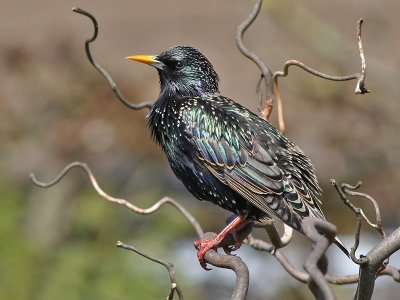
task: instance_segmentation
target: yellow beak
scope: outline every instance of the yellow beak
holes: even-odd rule
[[[159,62],[156,58],[156,56],[150,55],[133,55],[135,56],[130,56],[126,57],[127,59],[136,61],[147,64],[152,65]]]
[[[162,70],[165,66],[165,64],[159,60],[158,61],[158,57],[153,55],[137,55],[133,56],[130,56],[126,57],[127,59],[136,61],[150,65],[158,69]]]

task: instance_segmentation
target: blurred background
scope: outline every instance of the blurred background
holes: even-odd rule
[[[117,100],[104,80],[88,63],[82,43],[94,30],[87,18],[70,11],[75,5],[94,13],[99,23],[101,33],[93,46],[93,55],[111,74],[125,95],[133,102],[154,101],[159,91],[157,74],[152,68],[125,60],[126,56],[136,54],[157,54],[173,45],[186,44],[199,48],[210,60],[221,77],[221,92],[256,112],[258,104],[255,86],[260,74],[255,65],[239,54],[235,44],[236,27],[253,9],[253,1],[236,0],[102,1],[0,0],[0,137],[1,141],[0,156],[0,299],[164,299],[169,291],[168,275],[162,267],[114,246],[118,239],[175,264],[177,277],[187,299],[229,299],[234,282],[234,275],[225,270],[203,271],[198,264],[192,242],[196,239],[194,231],[184,218],[172,208],[166,207],[150,216],[135,215],[124,208],[104,201],[96,194],[82,171],[73,169],[57,186],[42,190],[30,182],[28,173],[33,172],[42,180],[50,180],[67,164],[76,160],[88,163],[104,190],[115,197],[125,198],[142,207],[148,207],[164,195],[176,198],[195,216],[207,231],[217,231],[223,226],[228,213],[210,204],[197,202],[174,177],[160,149],[151,140],[145,124],[146,111],[130,111]],[[323,208],[328,219],[338,226],[338,234],[348,247],[352,246],[355,218],[339,199],[329,182],[330,178],[354,184],[360,179],[364,183],[362,191],[378,199],[387,233],[400,225],[400,193],[398,189],[400,178],[399,100],[400,56],[400,2],[395,0],[358,0],[325,2],[316,0],[266,0],[258,19],[245,37],[247,46],[265,60],[273,71],[281,69],[287,59],[297,59],[327,74],[342,75],[360,71],[360,62],[355,36],[357,19],[364,17],[363,40],[367,64],[367,88],[373,92],[363,96],[354,95],[355,82],[328,82],[292,67],[289,77],[280,81],[288,137],[301,147],[314,162],[323,191]],[[249,266],[252,277],[248,299],[309,299],[313,296],[304,285],[299,284],[286,273],[274,259],[244,246],[238,253]],[[296,233],[295,239],[283,250],[300,268],[311,247],[305,238]],[[354,274],[358,270],[340,251],[332,247],[329,251],[332,274]],[[378,278],[374,299],[395,299],[400,287],[390,278]],[[365,253],[380,240],[376,233],[364,226],[359,254]],[[350,299],[354,286],[334,287],[339,299]],[[371,207],[362,200],[354,200],[373,218]],[[397,253],[390,261],[399,267],[400,259]],[[276,110],[271,121],[276,124]]]

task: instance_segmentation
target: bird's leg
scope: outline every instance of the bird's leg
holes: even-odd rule
[[[251,230],[244,234],[241,232],[245,227],[249,225],[250,221],[246,220],[243,220],[242,222],[232,229],[230,230],[229,234],[231,234],[233,238],[234,242],[234,244],[226,245],[223,246],[223,249],[226,254],[231,255],[231,252],[234,251],[238,250],[241,246],[243,242],[243,241]],[[227,221],[230,219],[229,217]]]
[[[203,239],[198,240],[194,242],[194,247],[198,250],[197,255],[199,261],[201,265],[204,269],[209,270],[204,260],[204,257],[208,250],[215,248],[217,248],[222,241],[228,234],[232,234],[235,240],[234,249],[235,250],[239,249],[241,245],[241,241],[236,233],[238,229],[242,228],[247,223],[246,219],[248,214],[243,215],[239,215],[231,222],[215,237],[209,240]],[[232,251],[234,250],[229,250]]]

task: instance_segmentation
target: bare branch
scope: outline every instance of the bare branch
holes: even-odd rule
[[[124,97],[112,78],[105,69],[94,60],[92,56],[90,48],[90,44],[97,38],[98,32],[98,24],[96,19],[93,15],[86,11],[76,7],[72,7],[72,11],[86,16],[91,20],[93,24],[94,30],[93,36],[85,41],[85,49],[87,57],[89,61],[92,65],[106,80],[114,93],[121,102],[129,108],[136,110],[139,110],[145,108],[151,108],[153,103],[148,102],[144,102],[137,104],[132,103]]]
[[[310,277],[309,274],[303,271],[296,268],[280,250],[276,250],[273,255],[282,266],[288,273],[290,275],[297,280],[304,283],[308,282]],[[359,281],[359,274],[347,275],[335,275],[326,274],[325,277],[328,283],[338,285],[353,284]],[[255,239],[251,234],[247,238],[247,244],[256,250],[272,253],[275,249],[274,246],[264,241],[259,239]],[[388,265],[377,273],[378,277],[383,275],[390,276],[397,282],[400,282],[400,271],[392,266]]]
[[[302,222],[302,227],[306,236],[314,242],[314,248],[304,264],[304,268],[310,275],[310,279],[308,283],[310,289],[316,298],[317,299],[336,299],[324,275],[326,275],[328,263],[325,253],[334,240],[336,235],[336,227],[332,224],[326,221],[309,217],[305,217]]]
[[[129,246],[119,241],[117,243],[117,247],[132,251],[152,261],[162,265],[166,268],[169,274],[170,282],[171,282],[171,286],[169,294],[167,298],[167,300],[172,300],[175,292],[176,291],[178,295],[179,299],[183,300],[184,299],[183,294],[176,280],[175,275],[174,265],[173,264],[160,259],[149,255],[133,246]]]
[[[363,21],[363,19],[359,19],[357,26],[357,39],[359,50],[360,57],[361,61],[361,72],[359,77],[358,80],[355,91],[356,94],[363,94],[371,92],[365,88],[366,67],[366,65],[361,36],[361,29]]]
[[[285,247],[291,241],[293,233],[293,229],[289,226],[283,223],[284,227],[284,232],[282,236],[283,237],[281,237],[274,224],[274,220],[272,219],[266,219],[268,220],[259,221],[255,222],[255,227],[265,229],[266,232],[271,242],[275,249],[277,249]],[[273,255],[273,250],[272,253]]]
[[[47,183],[43,182],[37,180],[34,174],[29,174],[34,184],[40,187],[47,188],[52,186],[59,182],[71,169],[75,168],[79,168],[85,171],[89,178],[94,188],[98,194],[106,200],[126,207],[132,211],[136,213],[145,215],[154,213],[156,211],[162,206],[167,203],[173,206],[188,220],[195,230],[198,236],[200,237],[204,234],[201,227],[197,221],[183,206],[173,199],[168,197],[164,197],[152,206],[148,208],[144,209],[138,207],[134,205],[128,201],[124,199],[112,197],[103,191],[98,184],[96,179],[93,174],[90,168],[85,163],[79,162],[73,162],[65,167],[53,180]]]
[[[367,263],[369,259],[364,257],[358,258],[355,255],[356,251],[359,245],[359,241],[361,230],[361,228],[362,218],[364,214],[361,213],[361,208],[354,206],[348,199],[343,189],[339,188],[339,187],[334,179],[331,179],[331,183],[335,188],[344,204],[350,208],[355,214],[357,218],[355,234],[354,239],[354,243],[351,249],[350,254],[352,260],[357,264],[360,264]],[[360,181],[357,185],[361,185]]]
[[[355,196],[367,199],[368,200],[373,204],[375,210],[376,222],[375,224],[368,219],[362,210],[361,209],[361,213],[366,222],[372,227],[376,229],[381,235],[382,239],[386,239],[386,235],[382,225],[382,219],[379,207],[375,199],[369,195],[368,195],[364,193],[356,192],[354,191],[358,189],[362,186],[362,182],[358,182],[356,186],[352,186],[348,184],[344,183],[343,183],[341,187],[342,191],[348,195]]]
[[[236,41],[238,47],[241,53],[255,63],[261,71],[262,73],[258,86],[259,86],[262,80],[264,80],[266,91],[266,95],[265,100],[261,99],[259,107],[259,111],[262,117],[267,120],[272,112],[273,104],[273,97],[274,93],[272,83],[272,73],[263,61],[254,53],[247,49],[243,42],[243,36],[246,31],[253,23],[257,17],[260,11],[262,4],[263,0],[257,0],[253,10],[246,20],[241,23],[237,28]]]
[[[284,71],[276,71],[273,75],[273,85],[278,107],[278,116],[279,128],[282,133],[286,132],[285,131],[285,126],[283,117],[283,113],[282,102],[279,90],[278,79],[280,77],[286,77],[288,74],[290,66],[296,66],[315,76],[320,77],[324,79],[335,81],[340,81],[357,80],[357,84],[355,90],[355,94],[364,94],[370,92],[365,87],[366,65],[361,38],[361,28],[363,21],[362,19],[359,19],[357,26],[357,39],[359,51],[361,62],[361,72],[350,75],[342,76],[332,76],[318,71],[308,66],[303,63],[296,60],[289,60],[285,63],[284,67]]]
[[[344,275],[336,276],[326,275],[326,277],[329,283],[337,285],[352,284],[356,283],[360,280],[359,274],[354,274],[352,275]],[[376,277],[384,276],[388,276],[392,277],[394,281],[399,282],[400,282],[400,274],[399,270],[394,267],[390,265],[386,265],[384,269],[380,270],[376,275]]]
[[[335,188],[345,205],[349,207],[356,215],[357,219],[354,245],[351,249],[350,255],[353,261],[358,264],[363,264],[368,262],[369,258],[367,257],[356,258],[355,253],[358,247],[359,243],[359,239],[361,228],[361,223],[363,218],[371,227],[376,229],[381,235],[382,239],[386,239],[386,234],[383,228],[382,224],[382,220],[379,207],[375,199],[370,196],[366,194],[354,191],[361,187],[362,183],[360,181],[354,186],[344,183],[339,187],[335,180],[331,179],[331,183]],[[373,205],[375,210],[376,220],[376,224],[375,224],[369,220],[361,208],[357,207],[349,201],[346,195],[357,196],[369,200]]]
[[[365,88],[365,84],[366,66],[361,39],[361,27],[364,20],[360,19],[357,24],[357,38],[359,49],[360,56],[361,60],[361,73],[357,73],[349,75],[341,76],[334,76],[328,75],[311,68],[303,63],[296,60],[290,60],[286,62],[284,67],[284,71],[278,71],[273,74],[274,81],[279,77],[285,77],[288,75],[288,71],[290,66],[297,66],[311,74],[315,76],[320,77],[324,79],[335,81],[345,81],[358,79],[357,86],[355,92],[356,94],[360,94],[369,93],[369,91]]]
[[[247,267],[240,257],[231,255],[223,255],[212,249],[205,254],[205,261],[213,266],[221,268],[230,269],[234,271],[236,275],[236,281],[234,290],[232,295],[231,300],[240,300],[245,299],[248,291],[249,283],[249,272]],[[218,236],[214,233],[207,232],[202,239],[211,239]]]
[[[291,241],[293,232],[293,229],[285,224],[284,225],[284,233],[281,238],[275,227],[272,222],[271,224],[266,226],[265,229],[269,237],[271,242],[274,246],[276,249],[285,247]]]
[[[369,260],[368,263],[360,265],[360,276],[355,299],[364,300],[371,299],[374,288],[376,277],[379,270],[387,267],[383,265],[387,259],[392,254],[400,249],[400,226],[391,234],[385,239],[383,239],[380,243],[367,253],[367,256]],[[398,280],[399,273],[394,271],[392,267],[387,275],[391,275],[396,280]]]

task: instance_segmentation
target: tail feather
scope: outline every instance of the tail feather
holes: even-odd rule
[[[348,250],[346,249],[344,245],[336,235],[334,242],[350,259],[350,254]]]

